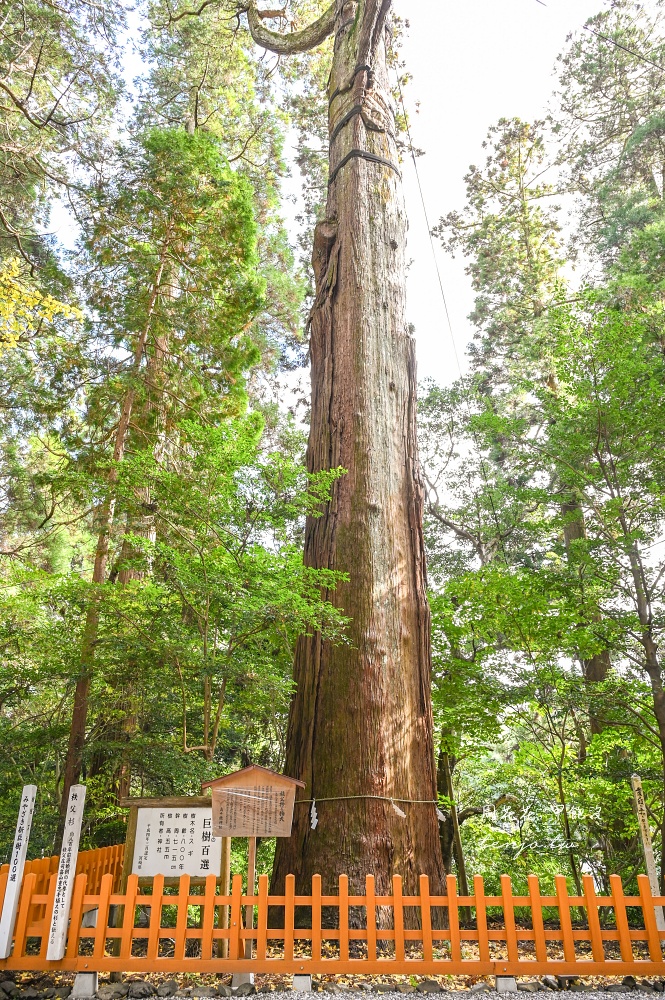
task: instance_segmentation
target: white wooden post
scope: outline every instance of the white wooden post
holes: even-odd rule
[[[652,894],[654,896],[661,896],[660,886],[656,868],[645,800],[640,776],[632,774],[631,781],[645,860],[645,864]],[[665,918],[662,906],[654,906],[657,930],[665,930]]]
[[[57,880],[46,957],[47,961],[58,961],[64,957],[69,916],[75,876],[86,791],[85,785],[73,785],[70,791],[61,852],[57,875]]]
[[[7,882],[0,924],[0,960],[10,957],[14,929],[27,852],[37,790],[36,785],[25,785],[22,792],[12,852],[10,858]]]
[[[247,886],[247,894],[253,896],[255,891],[256,871],[256,853],[257,837],[249,837],[248,842],[248,863]],[[250,973],[234,973],[232,977],[232,987],[236,987],[249,983],[254,984],[254,972]],[[254,910],[253,905],[247,905],[245,909],[245,927],[249,930],[253,928]],[[252,939],[247,939],[245,943],[245,959],[252,959]]]

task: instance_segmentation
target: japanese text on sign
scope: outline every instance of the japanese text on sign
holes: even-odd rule
[[[37,790],[35,784],[23,787],[12,852],[10,856],[6,890],[0,921],[0,960],[9,957],[21,886]]]
[[[292,820],[295,797],[295,788],[265,783],[250,787],[226,786],[212,789],[214,830],[218,836],[231,837],[287,837],[291,835]]]
[[[60,960],[64,955],[65,943],[77,860],[86,789],[84,785],[72,785],[70,792],[57,877],[46,959],[51,960]]]
[[[152,807],[138,809],[137,825],[132,872],[142,877],[153,877],[160,874],[167,877],[219,875],[221,862],[221,840],[212,833],[212,809],[204,807],[173,808]]]

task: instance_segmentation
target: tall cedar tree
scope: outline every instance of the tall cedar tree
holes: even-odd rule
[[[422,526],[423,493],[416,444],[416,379],[414,343],[405,321],[405,270],[406,224],[387,61],[389,0],[335,0],[316,22],[285,36],[268,30],[255,3],[247,9],[250,30],[256,43],[283,56],[309,50],[335,36],[328,86],[329,172],[325,217],[316,225],[313,253],[316,293],[311,315],[312,410],[307,462],[310,471],[345,468],[320,519],[307,519],[305,546],[306,565],[349,573],[349,580],[328,597],[350,617],[350,649],[332,645],[318,634],[299,638],[294,665],[295,692],[289,719],[285,772],[306,782],[305,800],[319,799],[319,824],[312,830],[307,802],[296,806],[292,837],[278,841],[272,884],[279,889],[287,873],[294,873],[300,891],[307,891],[314,873],[320,873],[329,892],[341,872],[349,874],[353,888],[360,889],[367,874],[376,874],[379,891],[387,891],[393,871],[404,875],[406,890],[416,892],[420,873],[430,874],[434,891],[442,891],[443,873],[438,834],[430,680],[430,623]],[[401,813],[390,802],[405,799]]]
[[[249,185],[225,166],[214,141],[197,131],[193,136],[178,128],[152,131],[131,145],[131,163],[117,188],[100,204],[88,242],[88,253],[101,265],[90,279],[91,299],[101,320],[100,327],[116,350],[125,351],[128,357],[116,381],[116,399],[102,401],[102,413],[112,414],[105,438],[111,442],[111,452],[106,458],[106,474],[95,516],[97,538],[92,577],[93,588],[87,611],[63,782],[62,801],[65,810],[69,789],[81,775],[90,689],[94,668],[101,602],[109,576],[109,553],[117,502],[117,485],[121,467],[140,409],[152,427],[141,426],[138,437],[153,453],[164,433],[161,399],[168,397],[168,369],[178,374],[178,394],[190,405],[202,391],[201,379],[212,380],[227,390],[217,418],[237,414],[244,404],[242,373],[256,360],[257,353],[244,331],[262,305],[262,285],[256,273],[256,233]],[[93,412],[99,401],[91,395],[91,423],[104,419]],[[141,498],[149,509],[150,496]],[[123,290],[118,307],[118,288]]]

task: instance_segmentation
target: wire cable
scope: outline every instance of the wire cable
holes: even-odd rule
[[[396,69],[397,86],[404,119],[406,133],[424,216],[428,231],[431,249],[448,328],[458,369],[460,379],[463,379],[463,375],[441,273],[436,254],[434,241],[416,157],[398,69]],[[493,488],[490,484],[485,459],[483,455],[479,439],[471,423],[471,412],[469,404],[465,400],[471,437],[478,453],[482,477],[488,492],[488,497],[500,550],[507,570],[511,568],[506,550],[493,495]],[[518,621],[515,621],[516,628],[523,642],[531,663],[535,666],[535,658],[529,642]],[[516,526],[516,522],[511,525],[511,530]]]
[[[593,28],[589,24],[585,24],[581,27],[597,37],[609,43],[619,49],[631,55],[635,58],[665,73],[665,67],[619,42],[615,39],[600,32]],[[547,7],[548,5],[541,0],[535,0],[542,6]]]
[[[646,57],[638,53],[612,38],[594,29],[587,24],[582,27],[597,37],[609,43],[631,55],[639,60],[656,68],[662,72],[665,72],[665,67]]]

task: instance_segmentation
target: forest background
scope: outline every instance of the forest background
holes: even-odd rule
[[[307,252],[326,186],[325,49],[284,62],[256,50],[231,0],[215,0],[192,17],[187,0],[149,2],[140,9],[142,79],[130,86],[120,73],[130,7],[83,0],[22,0],[0,6],[0,858],[9,850],[20,789],[28,781],[40,787],[31,854],[55,850],[64,786],[81,777],[89,788],[84,842],[90,847],[124,840],[123,795],[197,794],[202,781],[251,762],[282,767],[294,642],[303,631],[317,630],[344,644],[345,621],[319,594],[336,581],[302,565],[303,517],[320,509],[335,475],[307,476],[304,467],[305,426],[284,403],[284,382],[307,363],[307,317],[312,291]],[[426,519],[434,645],[433,682],[443,854],[448,870],[482,872],[491,888],[506,871],[521,889],[528,874],[567,873],[574,888],[587,871],[603,886],[615,871],[630,885],[642,865],[629,781],[634,770],[643,777],[659,858],[665,858],[665,704],[660,647],[664,622],[665,344],[662,331],[665,266],[665,28],[663,4],[617,0],[570,37],[559,60],[550,116],[534,123],[504,118],[489,128],[482,161],[466,175],[467,204],[441,218],[434,231],[445,250],[464,259],[475,297],[469,372],[452,385],[422,384],[421,451],[428,491]],[[284,220],[285,136],[294,137],[304,198],[297,245],[291,246]],[[409,81],[399,45],[407,24],[393,23],[393,70],[405,161],[412,152],[401,93]],[[315,0],[290,3],[280,27],[307,22],[319,8]],[[64,245],[50,230],[50,220],[67,212],[77,245]],[[270,869],[272,844],[265,842],[259,864]]]

